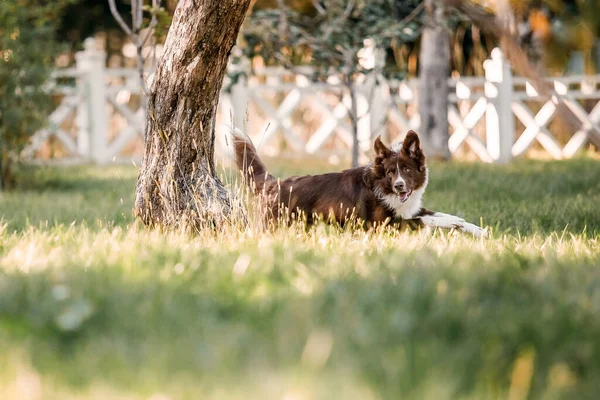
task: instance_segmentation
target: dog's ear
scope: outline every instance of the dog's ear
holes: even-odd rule
[[[407,133],[403,143],[402,150],[402,154],[409,157],[414,157],[417,153],[422,152],[420,141],[418,134],[415,131],[411,130]]]
[[[419,165],[419,170],[424,171],[426,167],[425,164],[425,156],[421,146],[420,138],[416,132],[411,129],[406,135],[404,140],[401,152],[405,156],[415,159]]]
[[[388,158],[391,156],[392,152],[387,146],[385,146],[381,140],[381,136],[379,135],[375,140],[374,145],[374,149],[376,157],[376,160],[380,160]]]

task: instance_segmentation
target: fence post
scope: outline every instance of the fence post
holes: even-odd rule
[[[486,138],[487,150],[494,162],[501,163],[505,163],[511,160],[515,134],[515,123],[512,111],[513,83],[512,72],[500,49],[494,48],[491,54],[491,59],[486,60],[483,65],[485,70],[485,80],[484,92],[487,99],[486,118]]]
[[[355,92],[356,100],[356,115],[353,117],[358,118],[357,124],[359,149],[359,160],[361,157],[361,152],[364,153],[370,149],[371,133],[371,117],[370,108],[372,99],[369,98],[371,90],[375,88],[375,84],[374,82],[368,83],[361,87],[357,87]]]
[[[386,81],[381,72],[385,66],[385,52],[380,49],[375,49],[374,53],[375,69],[372,83],[374,86],[369,108],[370,120],[371,140],[374,136],[381,135],[385,143],[389,144],[390,139],[386,125],[387,119],[387,111],[385,93],[390,91]],[[370,142],[368,146],[372,146]]]
[[[357,114],[355,117],[359,118],[358,123],[358,136],[360,149],[363,153],[371,150],[373,136],[378,134],[382,127],[383,129],[382,136],[387,143],[387,133],[383,124],[386,116],[385,103],[382,91],[386,88],[381,82],[381,72],[385,65],[385,52],[375,47],[373,43],[365,47],[365,50],[370,49],[359,56],[365,67],[370,67],[374,70],[365,77],[365,81],[357,92]]]
[[[107,143],[108,117],[106,101],[105,71],[106,55],[104,51],[97,49],[95,38],[89,38],[84,41],[84,50],[76,54],[76,68],[80,73],[78,86],[86,98],[78,105],[77,118],[79,126],[78,143],[78,151],[85,157],[89,157],[98,164],[107,164]]]
[[[89,90],[88,83],[89,79],[87,70],[89,67],[85,58],[84,52],[79,52],[75,54],[77,75],[76,82],[77,93],[79,97],[76,109],[77,139],[76,137],[78,154],[82,157],[87,160],[91,159],[90,146],[90,136],[89,99]]]
[[[237,81],[231,88],[231,104],[234,126],[245,131],[248,127],[246,126],[247,122],[246,118],[249,99],[249,92],[247,78],[248,73],[250,68],[248,59],[243,58],[235,69],[239,73]]]

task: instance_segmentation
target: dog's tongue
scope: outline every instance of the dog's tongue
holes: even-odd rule
[[[409,197],[412,192],[413,191],[407,191],[409,192],[405,192],[401,193],[398,195],[401,202],[405,202]]]

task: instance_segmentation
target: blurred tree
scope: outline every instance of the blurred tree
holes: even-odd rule
[[[31,136],[45,124],[52,105],[52,100],[46,87],[53,67],[54,57],[59,51],[59,45],[55,38],[56,23],[64,6],[72,2],[72,0],[56,0],[50,5],[40,0],[2,0],[0,4],[0,188],[9,188],[14,180],[12,169],[14,162],[18,160],[20,152],[27,144]]]
[[[362,61],[359,53],[366,45],[374,49],[385,49],[402,43],[415,41],[419,34],[421,26],[420,16],[422,8],[420,0],[395,1],[385,0],[321,0],[312,2],[313,11],[303,14],[289,7],[280,0],[276,9],[254,10],[244,32],[245,45],[243,50],[248,58],[260,56],[268,63],[283,64],[301,73],[296,67],[300,65],[311,65],[310,77],[314,80],[325,80],[335,76],[343,83],[351,104],[347,106],[353,133],[352,166],[358,165],[358,122],[361,117],[357,112],[357,81],[367,74],[376,70],[376,65]],[[402,71],[384,70],[386,74],[399,73]]]
[[[450,75],[450,38],[447,26],[446,8],[442,1],[436,0],[425,0],[426,16],[426,22],[421,39],[419,84],[418,107],[421,121],[420,130],[423,140],[423,145],[428,156],[439,159],[448,160],[451,156],[448,145],[449,134],[448,111],[448,79]]]

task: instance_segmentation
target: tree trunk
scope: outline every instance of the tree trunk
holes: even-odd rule
[[[170,228],[198,229],[209,226],[218,226],[235,211],[232,206],[231,195],[216,176],[214,165],[215,120],[220,91],[229,56],[251,0],[179,0],[165,43],[164,54],[158,66],[149,95],[144,158],[138,179],[134,212],[146,225]]]
[[[448,90],[447,81],[450,75],[450,49],[449,36],[445,29],[444,22],[445,15],[443,3],[437,0],[425,0],[426,12],[426,26],[422,34],[419,62],[419,77],[418,104],[421,122],[421,132],[426,153],[433,158],[446,159],[450,158],[448,143],[449,136],[448,113]]]
[[[0,192],[14,188],[15,184],[15,178],[12,171],[12,167],[13,159],[12,161],[9,152],[3,152],[0,148]]]

